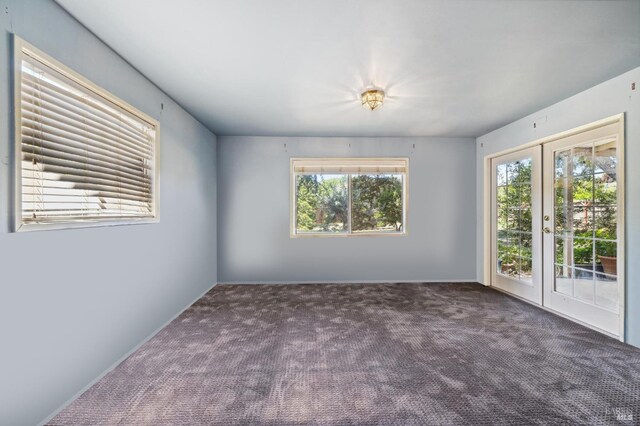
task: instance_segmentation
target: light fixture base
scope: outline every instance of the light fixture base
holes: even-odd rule
[[[374,89],[368,89],[361,93],[361,101],[363,106],[370,108],[372,111],[378,108],[383,104],[385,96],[384,90],[372,88]]]

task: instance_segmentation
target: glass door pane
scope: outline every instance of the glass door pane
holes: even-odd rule
[[[606,309],[616,310],[618,305],[616,260],[617,250],[617,229],[616,225],[617,211],[617,157],[615,141],[606,140],[585,143],[554,152],[555,168],[554,187],[555,193],[553,210],[555,218],[554,230],[555,236],[555,272],[554,291]]]
[[[496,273],[526,281],[532,281],[532,223],[531,200],[531,180],[532,158],[528,157],[523,159],[498,165],[496,169],[496,204],[497,218],[496,225],[497,233],[496,244],[497,258]]]

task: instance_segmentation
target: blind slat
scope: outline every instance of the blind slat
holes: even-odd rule
[[[81,143],[88,143],[90,140],[92,145],[100,146],[104,149],[111,150],[127,157],[134,158],[138,157],[145,158],[150,158],[150,153],[139,150],[135,150],[129,147],[118,144],[113,140],[95,135],[90,135],[81,129],[67,125],[58,121],[51,120],[42,115],[35,115],[30,111],[23,111],[22,121],[23,131],[23,135],[25,129],[33,130],[28,135],[36,138],[40,135],[45,134],[50,134],[55,135]]]
[[[35,179],[23,176],[22,180],[24,187],[23,194],[39,193],[46,194],[67,194],[71,196],[77,191],[105,194],[110,193],[116,196],[121,193],[142,198],[146,200],[151,200],[148,192],[124,188],[120,186],[77,183],[72,183],[72,187],[56,185],[57,181],[42,179]]]
[[[87,128],[94,131],[98,131],[116,138],[118,142],[131,147],[145,151],[149,151],[148,142],[148,137],[142,134],[136,135],[131,135],[129,131],[122,126],[120,122],[106,124],[94,119],[87,113],[81,110],[79,112],[71,111],[70,106],[60,102],[56,103],[56,99],[49,99],[49,96],[42,94],[33,95],[28,91],[23,88],[22,94],[25,110],[46,116],[55,120],[59,120],[77,127],[79,122],[82,128]]]
[[[123,200],[141,202],[146,203],[150,203],[151,199],[149,198],[126,194],[119,192],[102,192],[95,195],[88,196],[84,197],[85,198],[91,198],[95,197],[100,198],[103,194],[105,198],[107,197],[112,198],[116,197]],[[32,194],[24,194],[22,195],[31,201],[29,202],[34,202],[37,197]],[[40,198],[46,202],[48,195],[39,195]],[[78,197],[83,198],[79,195],[75,195]],[[59,197],[57,194],[55,197]]]
[[[23,202],[24,208],[33,211],[43,211],[38,207],[45,204],[42,203],[46,203],[47,209],[54,208],[69,210],[107,209],[112,210],[116,210],[126,212],[132,212],[143,211],[148,208],[148,206],[137,204],[130,204],[109,202],[105,202],[89,200],[62,200],[55,198],[49,198],[45,200],[34,199]]]
[[[37,148],[44,147],[63,152],[79,155],[88,156],[110,162],[123,163],[129,164],[135,168],[139,165],[142,160],[141,158],[131,158],[120,155],[108,150],[88,145],[83,142],[78,142],[60,137],[43,133],[40,134],[35,137],[30,135],[35,133],[33,130],[23,129],[22,140],[22,146],[29,145]]]
[[[70,203],[84,203],[106,205],[121,205],[123,209],[147,207],[150,200],[133,200],[109,197],[104,194],[87,196],[77,195],[65,195],[42,194],[35,191],[31,194],[28,190],[23,196],[23,204],[27,205],[47,202]]]
[[[50,215],[52,211],[58,211],[60,215],[70,212],[75,212],[78,214],[95,214],[112,212],[121,215],[125,214],[128,215],[140,214],[144,213],[144,209],[134,210],[135,209],[126,210],[115,207],[111,207],[102,205],[81,205],[76,206],[68,204],[56,204],[52,203],[49,210],[44,213],[42,210],[34,209],[25,209],[31,213],[32,218],[34,213],[36,217],[43,217],[44,214]]]
[[[138,175],[123,171],[120,167],[108,167],[95,165],[88,161],[84,161],[72,160],[64,158],[59,158],[48,156],[42,153],[23,152],[23,160],[33,163],[35,160],[38,165],[47,166],[54,166],[65,167],[71,169],[77,169],[96,172],[116,177],[118,181],[148,185],[150,181],[149,178],[140,173]]]
[[[77,163],[93,165],[99,167],[110,167],[109,162],[102,161],[88,156],[84,156],[76,154],[71,154],[46,148],[37,147],[32,145],[22,145],[23,153],[32,154],[42,161],[41,162],[46,163],[48,158],[67,161]],[[119,172],[132,177],[137,177],[147,172],[148,168],[142,164],[135,168],[128,164],[122,163],[111,164],[111,168]]]
[[[87,94],[78,94],[72,86],[59,80],[54,84],[51,82],[57,80],[52,74],[44,73],[28,69],[23,67],[23,71],[28,70],[22,74],[22,87],[31,86],[35,83],[37,88],[42,91],[49,89],[53,97],[72,104],[82,109],[89,107],[88,111],[95,116],[110,122],[117,122],[121,120],[135,133],[146,127],[152,127],[143,120],[134,120],[118,106],[95,95]],[[37,77],[29,73],[34,73],[39,76]]]
[[[101,187],[115,188],[119,188],[122,186],[108,181],[91,178],[78,177],[74,176],[69,176],[67,180],[61,180],[60,175],[49,173],[29,171],[23,171],[21,180],[29,185],[52,188],[76,189],[91,190],[100,190]],[[131,188],[127,187],[121,187],[124,189],[137,189],[137,187],[133,186]],[[140,189],[141,192],[148,194],[148,190]]]
[[[123,214],[117,211],[105,212],[103,214],[102,210],[98,210],[84,214],[81,212],[74,210],[52,210],[43,215],[41,212],[33,212],[39,215],[35,217],[31,217],[31,212],[27,211],[23,218],[23,223],[66,223],[70,221],[98,221],[107,219],[112,220],[139,219],[147,217],[148,213],[142,213],[137,214],[131,213]]]
[[[52,210],[70,211],[74,210],[79,212],[98,211],[102,211],[100,210],[119,212],[123,214],[142,213],[148,210],[148,206],[132,205],[128,205],[121,203],[85,202],[81,201],[71,202],[65,202],[53,200],[48,200],[46,205],[48,209],[44,210],[40,208],[42,204],[27,202],[23,203],[23,208],[31,213],[31,217],[35,213],[44,214]]]
[[[130,179],[120,175],[115,171],[104,172],[91,169],[83,169],[52,164],[43,164],[39,163],[35,165],[31,162],[23,162],[23,176],[27,173],[46,173],[58,175],[60,180],[65,180],[64,176],[74,176],[91,179],[91,178],[100,179],[114,183],[117,186],[129,187],[133,189],[140,189],[144,191],[148,190],[150,186],[150,181],[146,180],[142,177],[135,179]],[[32,156],[29,154],[22,154],[28,158]]]

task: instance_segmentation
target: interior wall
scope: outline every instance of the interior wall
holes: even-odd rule
[[[476,171],[477,187],[477,208],[478,220],[476,249],[479,255],[476,267],[477,280],[483,283],[485,257],[490,253],[484,253],[483,170],[484,158],[489,155],[611,116],[625,112],[625,138],[626,178],[625,207],[627,231],[626,236],[626,297],[626,341],[640,348],[640,265],[637,261],[640,257],[640,170],[637,166],[640,150],[640,67],[619,76],[487,134],[477,138]],[[632,90],[632,82],[636,82],[636,89]],[[536,128],[532,127],[536,121]]]
[[[215,136],[70,16],[51,0],[2,0],[0,19],[4,30],[0,36],[0,278],[0,425],[30,425],[43,420],[216,282],[216,232],[216,209]],[[119,97],[160,121],[161,128],[160,141],[160,223],[152,224],[51,231],[11,233],[12,163],[10,157],[12,96],[10,90],[10,33],[16,34]]]
[[[218,282],[248,283],[259,282],[294,283],[309,282],[437,281],[475,281],[475,211],[474,162],[475,148],[473,139],[421,138],[344,138],[226,137],[218,138],[218,247]],[[387,236],[304,238],[290,238],[290,157],[409,157],[409,174],[407,236]]]

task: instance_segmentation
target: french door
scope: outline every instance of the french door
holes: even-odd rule
[[[492,263],[491,285],[610,334],[621,337],[624,329],[624,261],[623,124],[620,120],[561,137],[540,145],[496,157],[491,160],[491,229]]]
[[[541,171],[541,147],[537,146],[492,159],[491,165],[494,182],[492,186],[492,221],[493,227],[492,256],[493,274],[492,285],[537,304],[542,304],[542,253],[540,236],[541,232],[540,217],[542,204]]]
[[[619,137],[619,129],[616,123],[553,141],[543,146],[544,174],[543,180],[544,206],[543,220],[544,240],[544,305],[552,309],[614,335],[619,335],[624,287],[620,276],[624,268],[621,243],[623,239],[623,229],[621,225],[622,209]]]

